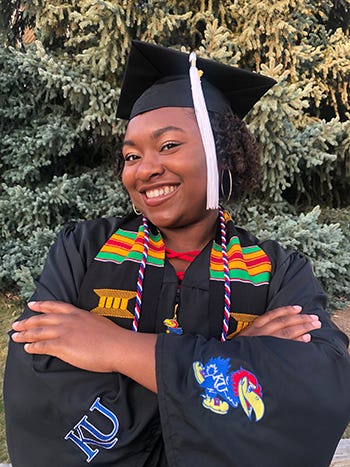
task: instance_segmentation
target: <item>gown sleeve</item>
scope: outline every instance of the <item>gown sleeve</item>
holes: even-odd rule
[[[350,418],[350,361],[347,349],[348,339],[328,318],[325,310],[326,298],[307,260],[298,254],[281,248],[274,242],[266,242],[262,246],[271,258],[273,265],[273,274],[269,290],[269,300],[267,310],[286,305],[301,305],[304,313],[319,314],[323,328],[312,332],[312,341],[308,344],[266,336],[258,337],[239,336],[224,343],[194,335],[175,336],[163,334],[158,336],[156,352],[158,395],[164,441],[170,467],[184,467],[188,465],[246,467],[325,467],[329,465],[338,442]]]
[[[42,355],[28,355],[21,345],[10,340],[4,382],[4,395],[8,449],[13,467],[76,467],[90,464],[97,467],[105,467],[115,465],[135,466],[143,458],[155,456],[153,448],[160,432],[159,422],[152,427],[149,418],[150,407],[157,407],[156,396],[122,375],[113,373],[94,373],[75,368],[58,359]],[[66,226],[60,233],[55,243],[51,248],[32,300],[59,300],[76,304],[80,285],[89,264],[105,241],[118,228],[115,221],[100,220]],[[26,307],[21,319],[35,314]],[[137,415],[129,410],[129,404],[135,407]]]

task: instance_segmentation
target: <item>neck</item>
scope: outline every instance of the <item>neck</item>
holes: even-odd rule
[[[215,235],[218,215],[218,210],[211,210],[206,217],[194,223],[184,226],[176,228],[164,228],[160,229],[166,247],[175,251],[180,252],[196,250],[201,250],[206,246],[209,241],[213,239]]]

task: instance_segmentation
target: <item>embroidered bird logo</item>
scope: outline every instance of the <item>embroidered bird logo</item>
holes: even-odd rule
[[[167,334],[171,333],[173,334],[182,335],[183,334],[183,330],[180,326],[177,320],[177,314],[178,304],[176,304],[174,310],[174,314],[173,318],[163,319],[163,324],[167,327],[166,332]]]
[[[183,331],[176,319],[172,318],[173,319],[165,319],[163,322],[163,323],[167,328],[166,333],[171,333],[180,335],[184,332]]]
[[[237,408],[240,404],[244,412],[251,421],[253,413],[255,417],[257,423],[263,417],[265,410],[264,403],[262,397],[262,389],[255,375],[243,368],[236,371],[230,372],[230,368],[229,359],[225,359],[218,357],[209,359],[207,365],[197,361],[193,363],[193,369],[195,377],[198,383],[206,391],[202,395],[203,399],[202,403],[203,407],[215,413],[225,415],[231,407]]]

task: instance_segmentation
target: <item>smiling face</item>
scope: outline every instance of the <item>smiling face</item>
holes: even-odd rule
[[[167,107],[150,111],[135,117],[130,121],[127,129],[123,146],[124,168],[122,174],[122,180],[135,206],[155,225],[161,229],[183,227],[217,217],[215,212],[206,210],[206,168],[205,155],[193,108]]]

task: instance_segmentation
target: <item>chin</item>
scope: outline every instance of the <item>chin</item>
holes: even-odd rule
[[[163,215],[146,215],[146,216],[152,223],[154,225],[160,229],[165,228],[174,228],[178,227],[179,219],[180,218],[171,216]]]
[[[195,217],[189,216],[188,212],[184,213],[175,213],[170,216],[170,215],[166,213],[150,215],[145,214],[148,219],[160,230],[165,229],[178,229],[191,226],[196,224],[197,222],[206,217],[206,215],[207,211],[201,216]]]

